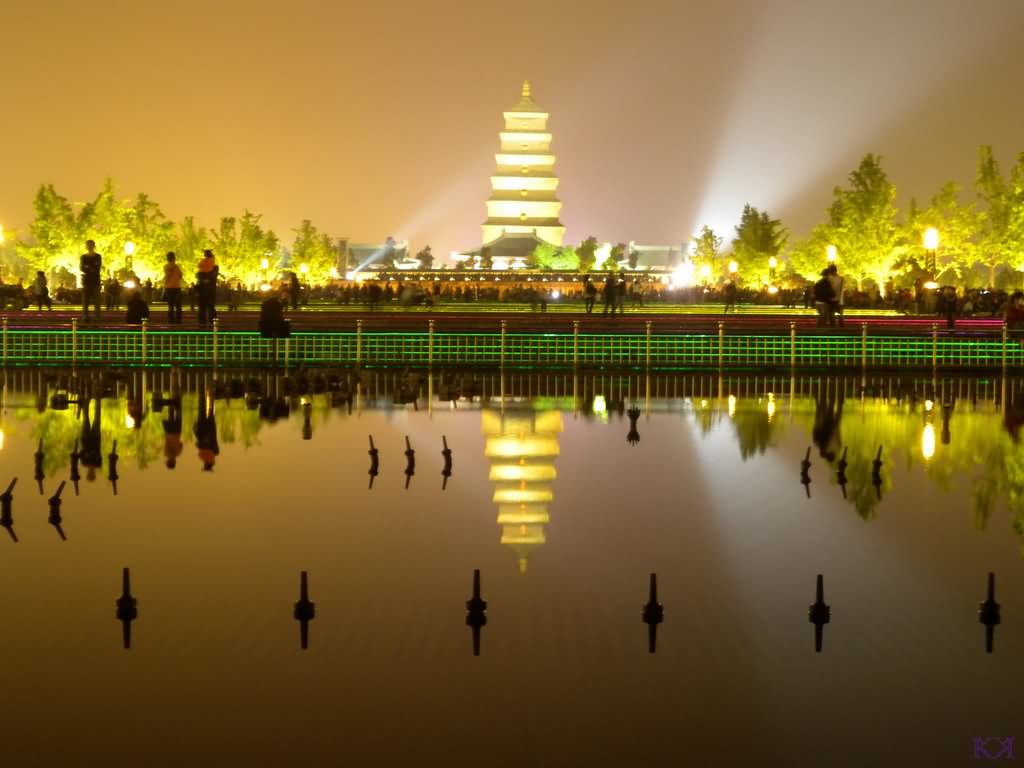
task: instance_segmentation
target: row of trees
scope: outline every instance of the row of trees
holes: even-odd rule
[[[95,240],[98,252],[104,256],[105,269],[116,274],[132,270],[141,280],[161,278],[167,251],[174,251],[186,272],[199,260],[204,249],[214,249],[223,278],[254,284],[282,269],[296,269],[305,264],[309,279],[317,283],[327,279],[338,266],[339,253],[335,240],[305,219],[295,230],[291,248],[283,247],[276,233],[261,224],[261,215],[246,210],[241,216],[221,218],[216,226],[208,228],[196,224],[192,216],[175,223],[165,215],[158,204],[145,194],[138,194],[134,199],[118,200],[113,182],[109,178],[92,202],[73,204],[50,184],[41,186],[34,199],[35,216],[27,236],[17,240],[13,253],[5,253],[4,273],[24,278],[40,269],[59,282],[74,284],[78,271],[78,261],[86,239]],[[264,258],[268,266],[262,269]]]
[[[706,225],[691,241],[687,257],[696,281],[719,282],[733,276],[738,282],[755,287],[815,279],[827,264],[827,251],[834,248],[837,264],[846,278],[859,287],[873,285],[884,295],[895,280],[921,278],[965,285],[995,286],[1012,271],[1024,271],[1024,152],[1005,176],[989,145],[980,147],[974,193],[977,200],[963,201],[964,191],[956,183],[947,183],[923,206],[912,198],[904,215],[896,207],[896,187],[884,170],[881,158],[869,153],[849,176],[846,186],[836,187],[824,222],[815,226],[807,237],[790,245],[789,233],[780,220],[748,204],[744,208],[731,243]],[[622,261],[627,246],[619,244],[608,253],[592,236],[576,247],[539,246],[533,255],[537,267],[588,271]],[[939,232],[940,243],[933,255],[923,245],[924,232],[933,226]],[[729,271],[730,262],[735,262],[735,274]]]

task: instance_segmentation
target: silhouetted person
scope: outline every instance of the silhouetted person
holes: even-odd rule
[[[298,276],[293,270],[290,274],[290,292],[291,308],[296,311],[299,307],[299,301],[301,290],[301,285]]]
[[[17,482],[17,478],[14,478],[4,492],[0,496],[0,526],[6,530],[13,541],[17,543],[18,539],[14,530],[13,509],[13,490]]]
[[[95,415],[90,419],[90,399],[86,398],[84,406],[81,442],[80,462],[86,469],[86,479],[94,482],[96,475],[96,470],[102,466],[101,429],[101,403],[99,398],[94,398],[95,406]]]
[[[168,306],[168,324],[180,324],[182,320],[182,291],[183,277],[182,272],[176,261],[175,252],[167,252],[167,261],[164,267],[164,297]]]
[[[615,284],[615,303],[619,314],[624,314],[625,300],[628,290],[628,285],[624,273],[620,272]]]
[[[585,311],[587,314],[591,314],[596,300],[597,292],[597,287],[588,274],[584,279],[584,297]]]
[[[219,451],[213,394],[207,391],[200,394],[199,412],[194,427],[194,431],[198,452],[198,456],[203,465],[203,471],[212,471]]]
[[[82,288],[82,304],[83,318],[89,320],[89,306],[94,305],[97,321],[101,316],[100,302],[102,258],[95,250],[95,243],[91,239],[85,242],[86,253],[80,256],[80,268]]]
[[[284,318],[285,307],[282,301],[274,295],[262,301],[261,306],[259,324],[259,333],[265,338],[286,338],[290,336],[290,322]]]
[[[939,292],[937,301],[939,314],[946,318],[947,328],[951,330],[955,329],[957,308],[957,293],[955,287],[947,285]]]
[[[212,250],[206,249],[198,267],[197,274],[198,324],[203,325],[211,324],[216,314],[215,306],[217,279],[220,272]]]
[[[49,294],[47,280],[44,271],[37,271],[36,276],[33,282],[33,296],[39,312],[42,311],[43,304],[47,305],[47,310],[52,311],[52,302]]]
[[[736,301],[737,289],[735,283],[731,280],[723,287],[724,310],[723,314],[728,313],[730,309],[736,312]]]
[[[452,474],[452,452],[447,443],[446,436],[442,436],[443,446],[442,452],[443,462],[442,475],[443,479],[442,490],[446,489],[447,482]]]
[[[127,303],[126,320],[126,324],[136,325],[140,325],[144,319],[148,319],[149,315],[149,307],[142,295],[140,291],[134,291]]]
[[[602,315],[606,316],[609,312],[609,309],[614,317],[617,291],[616,280],[613,273],[609,272],[609,274],[605,281],[603,288],[603,308]]]

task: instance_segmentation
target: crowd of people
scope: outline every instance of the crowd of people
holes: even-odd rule
[[[0,301],[21,310],[36,305],[37,311],[52,310],[54,303],[68,305],[81,304],[83,320],[125,308],[124,321],[136,324],[149,317],[153,302],[166,303],[166,323],[182,324],[184,303],[197,313],[198,325],[209,327],[221,306],[234,311],[244,302],[273,303],[263,311],[272,318],[310,303],[365,306],[370,312],[386,306],[407,307],[482,302],[528,305],[534,310],[545,311],[552,302],[579,306],[587,315],[599,308],[603,316],[622,314],[629,308],[663,304],[716,305],[729,314],[742,306],[816,309],[820,327],[842,327],[845,308],[893,310],[902,314],[939,316],[952,328],[958,317],[1005,317],[1012,328],[1024,328],[1024,293],[992,289],[971,288],[961,291],[952,285],[934,286],[919,279],[911,286],[888,286],[884,295],[872,284],[864,290],[847,284],[834,263],[828,266],[817,280],[802,287],[743,287],[730,280],[721,285],[674,286],[668,279],[657,275],[616,272],[543,280],[508,275],[504,282],[494,275],[485,281],[463,275],[426,279],[387,274],[358,281],[334,281],[314,286],[302,285],[294,271],[260,288],[244,286],[238,279],[221,280],[214,252],[206,249],[193,274],[187,277],[173,252],[167,253],[163,280],[140,280],[132,273],[103,272],[103,259],[90,239],[80,259],[80,289],[59,286],[51,295],[46,274],[39,270],[29,285],[0,283]],[[267,320],[277,337],[285,335],[281,322]]]

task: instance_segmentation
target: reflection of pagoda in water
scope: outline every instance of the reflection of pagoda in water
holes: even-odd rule
[[[485,455],[491,462],[489,479],[496,484],[493,499],[498,505],[498,522],[502,529],[501,543],[510,546],[518,555],[520,572],[525,572],[530,551],[545,543],[544,525],[550,520],[547,506],[553,499],[551,484],[557,475],[553,460],[559,453],[558,436],[563,430],[562,414],[556,411],[501,415],[485,410],[482,414],[482,430],[486,437]]]

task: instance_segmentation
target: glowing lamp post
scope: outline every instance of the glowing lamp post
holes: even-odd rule
[[[308,274],[309,270],[308,265],[304,263],[302,263],[299,267],[299,271],[304,277]]]
[[[730,260],[728,264],[728,271],[731,279],[735,276],[738,271],[739,267],[738,263],[734,260]]]
[[[770,283],[774,285],[775,279],[776,277],[777,259],[775,256],[771,256],[768,261],[769,275],[769,279]]]
[[[837,249],[835,245],[829,244],[826,248],[826,252],[828,265],[831,265],[835,263],[837,259]]]
[[[263,257],[260,262],[260,268],[262,272],[262,280],[260,289],[263,290],[262,286],[267,284],[267,276],[270,263],[268,257]]]
[[[331,280],[335,280],[339,278],[339,273],[337,267],[329,267],[328,274]]]
[[[133,255],[136,249],[135,243],[131,241],[127,241],[124,246],[126,271],[132,271],[133,265]]]
[[[927,261],[927,270],[929,274],[929,280],[925,287],[934,289],[938,287],[935,280],[936,274],[936,252],[939,246],[939,231],[934,227],[929,227],[924,231],[923,244],[928,256]]]
[[[711,275],[711,269],[709,265],[705,264],[700,267],[700,275],[703,283],[707,283]]]

